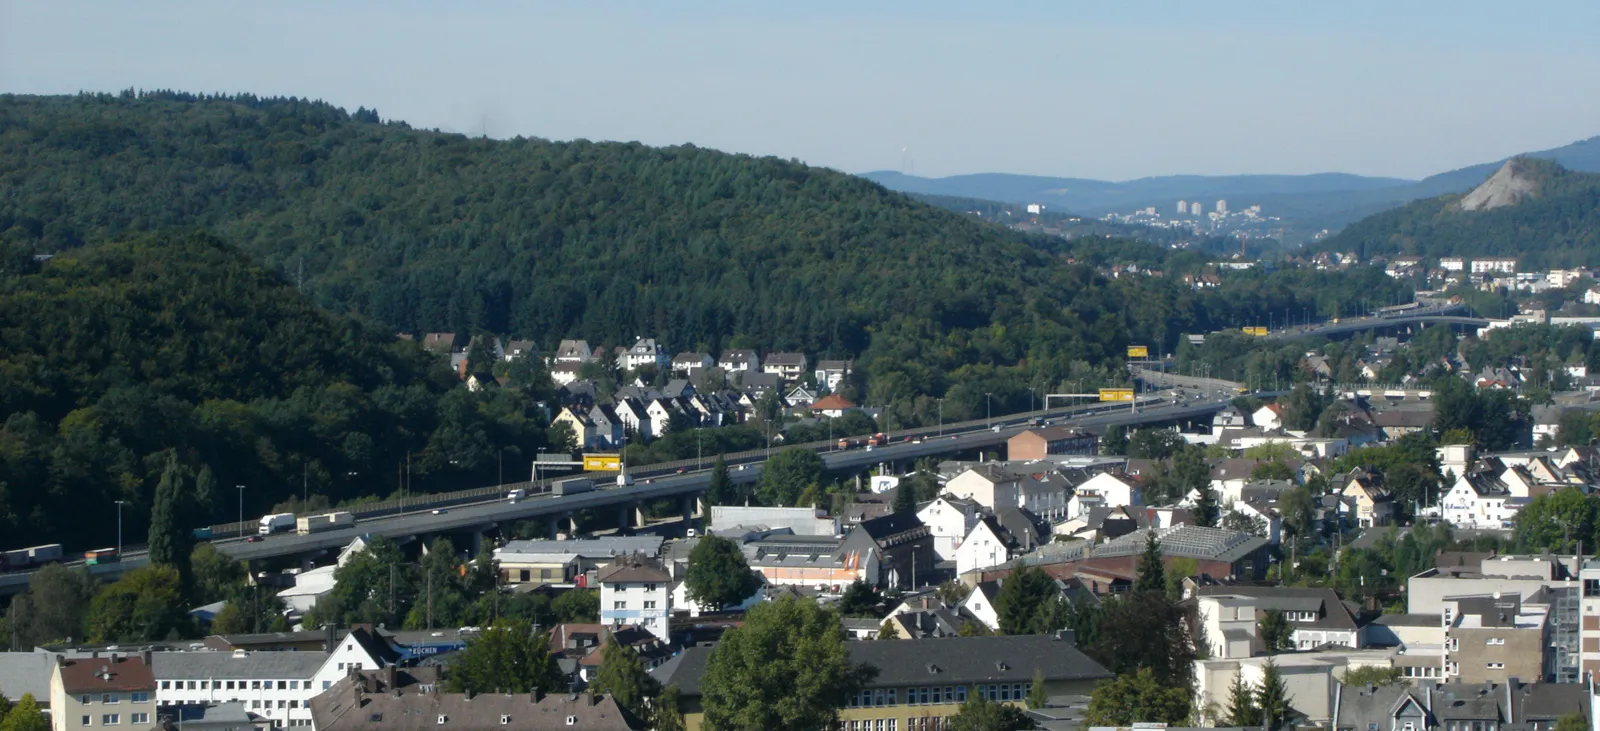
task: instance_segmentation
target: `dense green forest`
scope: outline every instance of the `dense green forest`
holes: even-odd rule
[[[472,393],[420,347],[346,316],[331,314],[309,302],[282,278],[208,235],[191,233],[144,237],[135,241],[66,251],[42,263],[14,245],[0,245],[0,516],[5,547],[61,542],[80,549],[115,535],[119,500],[128,501],[122,515],[129,544],[142,544],[162,473],[174,456],[183,479],[180,524],[190,526],[235,519],[242,484],[245,515],[260,515],[275,503],[306,491],[336,500],[392,491],[408,454],[415,489],[488,483],[496,478],[502,460],[519,474],[546,437],[527,394],[506,389]]]
[[[1324,251],[1354,252],[1363,260],[1376,255],[1416,255],[1431,259],[1452,256],[1474,257],[1479,256],[1517,257],[1523,269],[1600,265],[1600,174],[1572,172],[1549,160],[1521,159],[1537,186],[1537,195],[1514,205],[1483,211],[1462,211],[1457,204],[1462,195],[1449,195],[1417,201],[1400,208],[1373,215],[1350,226],[1314,248]]]
[[[979,412],[983,392],[995,393],[996,410],[1025,406],[1029,388],[1117,378],[1124,346],[1137,342],[1170,352],[1181,335],[1259,319],[1268,310],[1301,308],[1327,293],[1269,275],[1227,287],[1227,294],[1199,293],[1167,278],[1101,276],[1058,237],[1026,236],[922,204],[860,178],[784,160],[725,154],[692,147],[652,148],[637,144],[478,139],[413,129],[362,108],[352,114],[318,101],[127,92],[117,95],[0,98],[0,238],[46,251],[61,251],[171,226],[208,228],[292,281],[317,303],[407,331],[483,331],[529,337],[549,348],[562,336],[624,344],[646,334],[675,350],[753,347],[857,358],[865,398],[891,407],[891,424],[931,422],[938,395],[952,419]],[[1339,280],[1348,297],[1375,284],[1399,298],[1398,284]]]

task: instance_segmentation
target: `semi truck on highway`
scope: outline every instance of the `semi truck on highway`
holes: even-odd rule
[[[572,478],[556,481],[553,486],[552,491],[553,496],[560,496],[591,491],[595,489],[594,479],[584,478]]]
[[[86,565],[97,565],[117,562],[120,558],[119,551],[115,548],[103,548],[86,551],[84,555]]]
[[[38,546],[7,551],[0,555],[0,564],[7,571],[41,566],[48,563],[60,561],[64,554],[61,544],[47,544]]]
[[[296,526],[296,519],[294,513],[281,513],[262,516],[259,521],[258,534],[263,536],[293,530]]]
[[[299,518],[297,522],[297,532],[302,535],[352,526],[356,523],[355,516],[349,512],[336,512]]]

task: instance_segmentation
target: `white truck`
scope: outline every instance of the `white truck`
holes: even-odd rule
[[[352,526],[356,523],[355,516],[349,512],[336,512],[299,518],[297,524],[297,533],[302,534],[307,534]]]
[[[514,504],[526,498],[528,492],[523,488],[516,488],[508,491],[507,494],[507,501]]]
[[[292,513],[281,513],[262,516],[259,521],[258,534],[264,536],[295,529],[296,524],[296,516]]]

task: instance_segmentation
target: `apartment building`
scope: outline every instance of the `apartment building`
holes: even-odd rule
[[[657,561],[637,554],[617,558],[599,572],[601,623],[608,626],[638,625],[666,642],[670,638],[668,619],[671,609],[671,577]]]
[[[76,731],[99,728],[117,729],[128,728],[139,731],[153,727],[156,718],[155,683],[150,652],[133,655],[113,653],[103,655],[97,652],[86,658],[57,657],[50,681],[50,717],[53,731]]]
[[[1549,608],[1524,605],[1518,595],[1511,594],[1460,598],[1447,602],[1445,638],[1444,673],[1447,678],[1463,683],[1504,683],[1513,678],[1544,681],[1554,678],[1554,659],[1546,650],[1549,634]]]

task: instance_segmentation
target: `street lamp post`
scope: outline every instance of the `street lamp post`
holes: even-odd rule
[[[238,494],[238,516],[239,530],[242,535],[245,531],[243,513],[243,494],[246,486],[239,483],[236,487]]]
[[[122,555],[123,543],[123,534],[122,509],[126,501],[122,500],[116,500],[118,525],[117,552],[118,557]]]
[[[986,401],[986,427],[992,427],[992,394],[988,392],[985,393]]]
[[[943,403],[945,399],[941,397],[937,399],[938,405],[938,414],[939,422],[938,435],[942,437],[942,421],[943,423],[942,411]]]

